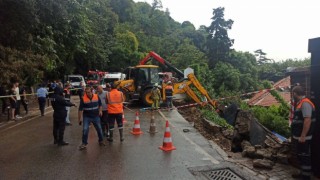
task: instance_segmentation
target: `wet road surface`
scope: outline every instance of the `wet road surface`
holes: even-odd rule
[[[130,135],[135,117],[135,113],[128,110],[125,111],[125,117],[128,121],[124,126],[125,141],[121,143],[119,139],[119,132],[115,128],[114,135],[114,142],[111,143],[107,142],[105,147],[98,146],[98,139],[94,127],[90,128],[87,150],[79,151],[78,147],[81,143],[82,127],[77,124],[77,108],[71,108],[71,120],[74,126],[67,126],[65,132],[65,140],[71,143],[67,146],[59,147],[53,144],[52,129],[52,110],[48,108],[44,117],[37,116],[22,123],[11,126],[0,130],[0,179],[113,179],[198,179],[187,169],[190,168],[209,166],[218,166],[222,164],[223,160],[220,154],[186,121],[175,110],[168,112],[155,113],[155,120],[158,132],[153,135],[148,133],[150,123],[151,115],[147,112],[140,114],[140,118],[141,130],[145,133],[139,136]],[[169,152],[164,152],[157,147],[162,146],[165,127],[164,117],[170,121],[173,143],[177,150]],[[183,129],[188,129],[190,132],[183,132]]]

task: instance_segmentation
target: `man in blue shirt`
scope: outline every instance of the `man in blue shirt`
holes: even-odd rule
[[[38,99],[39,107],[41,114],[41,116],[44,116],[44,112],[45,108],[46,98],[48,94],[48,92],[46,88],[45,89],[44,84],[41,84],[39,89],[37,91],[37,95]]]

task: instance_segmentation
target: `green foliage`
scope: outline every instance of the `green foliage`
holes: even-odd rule
[[[274,131],[286,137],[290,137],[290,129],[288,123],[288,112],[290,111],[284,111],[285,108],[280,105],[279,107],[275,106],[271,106],[267,108],[263,107],[256,106],[252,108],[254,115],[259,121],[259,122],[267,128],[272,131]]]
[[[257,64],[260,65],[268,63],[273,61],[274,62],[273,60],[266,57],[267,54],[260,49],[259,49],[255,51],[254,50],[255,55],[257,58]]]
[[[270,93],[273,97],[274,96],[277,101],[280,102],[282,107],[283,107],[288,111],[290,110],[290,106],[288,104],[279,93],[275,90],[271,90]]]
[[[48,58],[44,56],[33,54],[29,51],[17,51],[16,49],[6,48],[0,45],[0,72],[2,72],[0,83],[8,84],[13,83],[9,81],[18,81],[29,86],[30,86],[40,81],[43,77],[45,69],[45,65],[48,61]]]
[[[225,61],[227,58],[234,41],[228,37],[228,35],[227,31],[231,29],[233,22],[232,20],[225,20],[224,17],[224,8],[220,7],[213,9],[213,14],[212,21],[211,25],[207,28],[207,33],[208,31],[209,35],[207,38],[207,46],[208,50],[209,64],[210,68],[214,68],[215,64],[220,61]]]
[[[226,91],[238,91],[240,87],[240,77],[241,75],[238,69],[234,68],[231,64],[228,63],[218,62],[214,69],[213,68],[213,73],[215,81],[214,88],[220,93]]]
[[[227,123],[225,119],[221,118],[216,112],[210,109],[202,109],[201,112],[202,116],[216,124],[225,128],[232,129],[233,129],[233,127]]]
[[[258,68],[259,79],[264,80],[278,81],[279,80],[285,76],[285,73],[288,67],[303,67],[310,66],[311,62],[310,58],[305,58],[307,59],[298,59],[292,60],[294,59],[288,59],[284,61],[269,63],[261,64]]]
[[[199,49],[193,45],[192,44],[189,39],[188,41],[187,38],[179,47],[174,54],[172,54],[169,58],[172,64],[179,69],[183,70],[190,66],[197,65],[195,64],[207,63],[205,54],[203,52],[199,51]]]

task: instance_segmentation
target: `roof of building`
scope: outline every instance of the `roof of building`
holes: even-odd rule
[[[272,105],[277,105],[281,104],[275,99],[276,98],[269,93],[271,92],[265,91],[261,91],[253,96],[248,102],[249,105],[255,105],[268,107]],[[276,89],[279,94],[285,101],[289,103],[291,98],[290,85],[290,76],[287,77],[277,82],[273,85],[273,88]]]

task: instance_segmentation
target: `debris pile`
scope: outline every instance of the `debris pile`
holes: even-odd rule
[[[184,116],[186,120],[193,124],[196,129],[198,129],[201,134],[208,139],[215,141],[224,151],[230,152],[241,153],[242,157],[253,159],[253,167],[256,168],[272,169],[275,163],[288,164],[288,158],[290,151],[290,147],[288,143],[282,141],[270,131],[263,126],[258,122],[250,111],[237,110],[237,113],[231,112],[234,117],[234,130],[224,128],[215,124],[212,122],[202,117],[200,111],[195,107],[187,109],[179,109],[179,112]],[[230,121],[232,122],[232,116],[228,116]],[[237,108],[232,108],[235,110]]]

